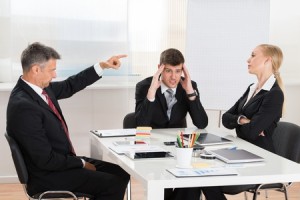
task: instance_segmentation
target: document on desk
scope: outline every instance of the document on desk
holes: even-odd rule
[[[91,132],[99,137],[120,137],[131,136],[135,136],[136,134],[136,130],[135,128],[133,129],[119,129],[103,130],[91,130]]]
[[[109,148],[113,151],[118,154],[132,153],[139,152],[166,152],[168,151],[164,149],[160,146],[156,145],[138,144],[134,144],[136,145],[117,145],[119,146],[113,145],[109,146]]]
[[[197,177],[214,176],[223,176],[234,175],[238,175],[238,172],[234,169],[229,168],[225,168],[221,167],[223,168],[185,168],[175,168],[167,169],[167,171],[174,175],[176,177]]]

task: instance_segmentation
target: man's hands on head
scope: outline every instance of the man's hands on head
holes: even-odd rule
[[[159,80],[161,74],[164,69],[165,65],[161,65],[153,76],[151,84],[148,90],[148,92],[147,96],[148,100],[150,100],[155,99],[155,95],[157,90],[160,86],[161,84],[161,80]]]
[[[181,79],[180,81],[183,88],[186,92],[186,94],[190,94],[194,93],[194,89],[193,89],[190,75],[186,66],[185,65],[184,63],[183,68],[184,80]],[[188,98],[192,101],[196,99],[196,96],[192,96],[194,97],[190,97]]]
[[[119,68],[121,64],[120,59],[128,56],[124,54],[121,55],[119,55],[113,56],[106,61],[100,62],[100,66],[102,69],[106,69],[110,68],[117,69]]]
[[[193,89],[191,80],[190,75],[188,71],[186,66],[184,64],[183,66],[183,72],[185,79],[183,80],[181,79],[180,81],[182,86],[188,95],[189,94],[190,94],[194,92],[194,89]]]

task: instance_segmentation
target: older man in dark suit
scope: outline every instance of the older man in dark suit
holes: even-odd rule
[[[63,81],[55,82],[50,81],[56,77],[56,60],[60,59],[60,55],[52,48],[38,43],[33,43],[24,50],[21,57],[23,72],[16,85],[11,93],[7,109],[7,133],[17,141],[23,154],[29,174],[28,190],[31,194],[48,190],[67,190],[75,192],[79,192],[93,195],[95,199],[108,200],[123,199],[127,184],[130,178],[128,174],[117,165],[110,163],[90,158],[76,156],[75,151],[72,145],[66,123],[57,100],[71,97],[72,95],[90,85],[101,78],[104,69],[109,68],[117,69],[120,65],[119,59],[126,55],[113,56],[107,61],[98,63]]]

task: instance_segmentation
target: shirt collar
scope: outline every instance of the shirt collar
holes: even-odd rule
[[[21,77],[22,80],[32,88],[35,92],[41,96],[42,94],[43,89],[40,88],[40,87],[33,84],[25,80]]]
[[[257,93],[261,90],[270,91],[274,84],[276,80],[276,79],[272,74],[264,84],[262,87]],[[250,91],[253,91],[257,88],[258,82],[257,82],[251,86],[250,87]]]
[[[177,87],[175,88],[168,88],[162,81],[161,83],[161,91],[163,95],[166,91],[166,90],[171,89],[173,90],[175,96]]]
[[[267,90],[267,91],[271,90],[271,89],[273,86],[276,80],[276,78],[272,75],[274,74],[272,74],[265,83],[262,87],[263,90]]]

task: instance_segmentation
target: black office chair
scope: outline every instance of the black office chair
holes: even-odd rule
[[[135,117],[135,112],[131,112],[131,113],[126,114],[123,120],[123,128],[126,129],[131,128],[135,128],[137,127]]]
[[[81,198],[85,199],[87,198],[91,198],[94,196],[90,195],[81,193],[75,193],[68,191],[47,191],[40,193],[32,195],[29,195],[27,191],[28,175],[28,173],[26,165],[21,151],[16,141],[6,133],[5,132],[5,136],[9,144],[13,160],[19,180],[23,187],[25,193],[29,200],[34,200],[62,198],[71,198],[76,200]]]
[[[138,127],[136,126],[135,113],[135,112],[131,112],[131,113],[126,114],[123,120],[123,128],[125,129],[134,128]],[[131,182],[130,180],[127,186],[127,200],[130,200],[131,198]]]
[[[286,158],[295,162],[300,163],[300,126],[297,125],[289,122],[279,122],[278,125],[273,134],[273,141],[275,149],[276,154]],[[285,199],[288,200],[288,196],[287,187],[288,187],[293,183],[273,183],[271,184],[261,184],[254,188],[247,191],[248,192],[253,193],[253,200],[257,200],[257,195],[259,194],[261,190],[265,190],[266,191],[272,189],[281,192],[283,192],[285,196]],[[266,196],[267,198],[267,194],[266,192]]]

